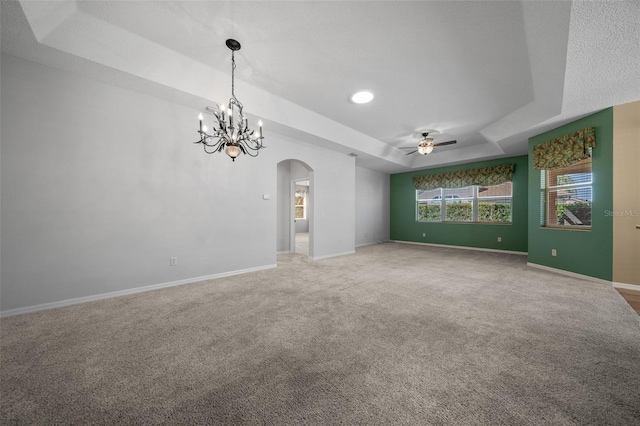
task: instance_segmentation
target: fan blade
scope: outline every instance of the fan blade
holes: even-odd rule
[[[409,147],[398,147],[398,149],[415,149],[415,146],[411,146]]]
[[[405,155],[410,155],[418,151],[417,149],[415,150],[410,152]]]
[[[441,142],[439,143],[435,143],[434,146],[441,146],[453,144],[456,144],[457,142],[456,140],[452,140],[452,141]]]

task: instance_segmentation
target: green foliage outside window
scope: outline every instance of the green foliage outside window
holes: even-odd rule
[[[558,204],[556,213],[557,213],[558,224],[564,224],[566,219],[565,216],[565,211],[571,212],[581,223],[581,225],[591,225],[591,216],[592,208],[590,202],[573,202],[575,203]]]
[[[451,203],[446,205],[445,218],[446,221],[467,222],[472,221],[473,216],[472,205],[469,201],[469,203]]]
[[[484,222],[511,223],[511,203],[479,203],[478,208],[478,222]]]
[[[511,223],[511,203],[486,203],[480,202],[478,205],[478,221],[481,222],[507,223]],[[447,205],[446,221],[465,221],[467,222],[472,220],[472,205],[469,203],[452,203]],[[432,221],[437,222],[441,221],[440,203],[436,204],[418,204],[418,221]]]
[[[440,204],[419,204],[418,213],[418,220],[423,221],[440,221],[441,219]]]

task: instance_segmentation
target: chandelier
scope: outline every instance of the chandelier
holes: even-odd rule
[[[232,52],[232,74],[231,97],[226,108],[224,104],[216,107],[206,107],[206,110],[214,115],[216,122],[209,134],[207,126],[203,126],[203,115],[199,113],[199,128],[200,140],[194,143],[203,145],[204,151],[208,154],[224,151],[234,162],[241,153],[256,157],[263,148],[263,137],[262,122],[258,121],[259,131],[249,130],[247,118],[243,111],[243,104],[235,97],[234,88],[235,60],[234,53],[242,48],[240,43],[233,39],[228,39],[225,44]]]

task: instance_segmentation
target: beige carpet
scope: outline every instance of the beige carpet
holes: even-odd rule
[[[0,424],[300,424],[513,425],[543,424],[640,425],[640,318],[611,286],[570,278],[527,267],[523,256],[387,243],[360,248],[354,255],[311,262],[301,255],[282,255],[276,269],[9,318],[0,320]]]
[[[294,252],[301,255],[305,256],[309,256],[309,233],[295,233],[295,248]]]

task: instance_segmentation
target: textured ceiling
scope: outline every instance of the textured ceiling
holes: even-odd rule
[[[2,2],[2,51],[113,84],[138,90],[200,109],[215,102],[224,102],[230,95],[230,54],[223,41],[236,37],[243,45],[236,58],[236,94],[249,112],[264,119],[270,130],[286,137],[357,155],[357,164],[392,172],[527,153],[527,138],[568,121],[606,107],[640,99],[640,2],[519,2],[458,1],[256,2],[99,2]],[[456,139],[458,144],[437,148],[430,156],[407,155],[396,147],[415,145],[423,130],[432,130],[436,141]],[[377,96],[371,104],[357,106],[348,100],[350,94],[361,89],[371,89]]]

